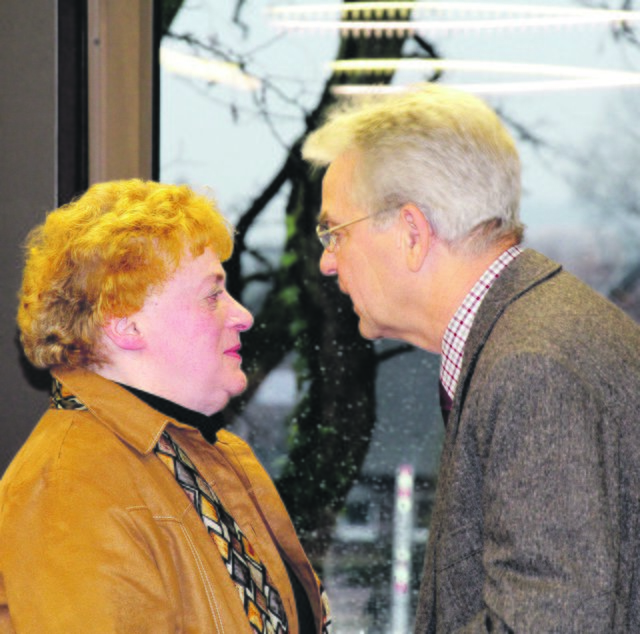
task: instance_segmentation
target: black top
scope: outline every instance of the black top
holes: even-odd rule
[[[197,428],[205,439],[211,444],[215,444],[217,437],[217,433],[224,425],[224,418],[219,412],[209,416],[182,406],[174,402],[145,391],[123,384],[119,384],[156,410],[187,425]]]

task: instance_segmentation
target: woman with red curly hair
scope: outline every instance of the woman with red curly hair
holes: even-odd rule
[[[50,369],[53,379],[51,405],[0,481],[0,632],[229,632],[320,633],[329,631],[328,605],[321,586],[307,559],[272,481],[244,442],[216,425],[214,415],[247,386],[241,366],[241,333],[252,326],[252,316],[226,291],[223,263],[232,253],[232,229],[213,203],[186,187],[133,180],[96,184],[77,200],[47,215],[46,221],[29,235],[18,319],[24,353],[36,367]]]

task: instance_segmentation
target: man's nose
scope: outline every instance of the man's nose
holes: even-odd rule
[[[320,270],[323,275],[328,276],[337,275],[337,270],[335,254],[324,249],[320,259]]]

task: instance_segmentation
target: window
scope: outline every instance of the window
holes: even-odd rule
[[[340,631],[387,632],[392,613],[391,558],[395,479],[398,466],[412,464],[415,476],[411,589],[415,599],[433,498],[443,427],[437,399],[438,358],[395,342],[368,343],[359,337],[350,303],[318,271],[319,248],[313,231],[319,207],[320,175],[312,175],[296,158],[295,147],[334,96],[326,87],[330,77],[334,87],[371,81],[394,84],[432,78],[478,91],[502,114],[518,143],[524,164],[522,217],[527,226],[527,243],[560,261],[603,293],[619,300],[636,318],[640,317],[640,263],[637,258],[637,179],[624,176],[622,165],[637,165],[638,139],[628,144],[630,124],[623,133],[625,116],[633,121],[640,75],[640,50],[619,26],[606,22],[575,29],[574,24],[592,14],[567,15],[542,2],[535,13],[518,14],[516,2],[509,5],[518,23],[487,27],[487,20],[507,19],[500,13],[485,14],[478,3],[473,15],[455,14],[437,17],[435,30],[343,36],[319,23],[335,21],[342,3],[326,0],[327,13],[304,14],[305,3],[280,2],[288,11],[267,10],[263,4],[209,0],[163,1],[164,29],[160,47],[161,77],[160,179],[167,182],[184,182],[213,195],[238,229],[236,253],[227,266],[230,288],[256,315],[256,325],[244,338],[251,388],[225,412],[232,429],[251,443],[278,485],[309,552],[328,586]],[[330,66],[335,59],[379,58],[413,60],[445,57],[449,66],[387,69],[371,68],[357,76]],[[298,19],[297,29],[290,31],[282,21]],[[399,18],[388,11],[381,19]],[[560,9],[577,8],[565,1]]]

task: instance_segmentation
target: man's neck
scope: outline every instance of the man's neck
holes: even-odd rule
[[[503,253],[516,244],[514,240],[505,240],[478,254],[470,254],[456,251],[441,243],[434,248],[433,261],[431,265],[432,270],[427,273],[430,288],[430,292],[424,295],[423,315],[430,316],[424,321],[423,342],[419,345],[427,350],[440,354],[443,336],[452,318],[468,294],[490,265]]]

